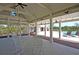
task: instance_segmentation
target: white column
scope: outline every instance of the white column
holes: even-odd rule
[[[28,29],[29,33],[28,33],[30,37],[30,24],[28,24]]]
[[[9,37],[9,31],[10,33],[9,29],[10,25],[9,27],[9,21],[10,21],[8,17],[8,39]]]
[[[24,27],[25,28],[23,32],[24,34],[27,34],[28,30],[27,28],[27,24],[25,24]],[[25,32],[26,33],[24,33],[24,32]]]
[[[20,37],[22,33],[21,32],[21,22],[19,17],[19,25],[20,35]]]
[[[53,25],[52,22],[52,18],[50,18],[50,43],[54,42],[53,41],[52,33],[53,27],[52,29]]]
[[[46,36],[46,21],[44,25],[45,25],[45,29],[44,27],[45,31],[45,38]]]
[[[59,39],[61,39],[61,19],[59,22]]]
[[[35,35],[36,37],[37,35],[37,22],[35,22],[35,32],[36,30]]]
[[[21,22],[19,14],[20,7],[18,7],[17,10],[18,22],[18,26],[19,34],[21,37]]]

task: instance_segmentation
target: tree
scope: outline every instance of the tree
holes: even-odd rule
[[[79,27],[79,23],[75,23],[75,26],[78,27]]]

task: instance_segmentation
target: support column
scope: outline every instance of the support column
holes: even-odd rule
[[[8,17],[8,35],[7,33],[9,39],[10,30],[9,26],[10,27],[9,25],[9,21],[10,21]]]
[[[45,38],[46,36],[46,21],[45,24],[45,29],[44,27],[45,31]]]
[[[61,39],[61,19],[59,22],[59,39]]]
[[[37,22],[35,22],[35,36],[37,36]]]
[[[21,31],[21,22],[19,18],[19,27],[20,33],[19,33],[21,37],[22,32]]]
[[[30,37],[30,24],[28,24],[28,29],[29,33],[28,33]]]
[[[20,37],[21,37],[21,22],[19,13],[20,7],[18,7],[17,10],[18,22],[18,29]]]
[[[52,22],[52,18],[50,18],[50,43],[54,42],[53,41],[52,34],[53,27],[52,29],[53,25]]]

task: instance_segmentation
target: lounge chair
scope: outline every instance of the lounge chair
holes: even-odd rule
[[[79,32],[77,31],[75,31],[71,33],[71,36],[74,37],[79,37]]]
[[[69,32],[64,32],[63,35],[64,37],[71,36],[71,32],[67,31]]]

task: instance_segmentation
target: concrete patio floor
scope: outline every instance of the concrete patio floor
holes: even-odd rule
[[[3,55],[1,54],[10,55],[75,55],[79,54],[79,49],[77,49],[70,47],[59,44],[54,42],[51,44],[50,44],[48,40],[45,40],[40,37],[25,36],[19,37],[21,36],[17,37],[5,38],[0,38],[0,54]]]

